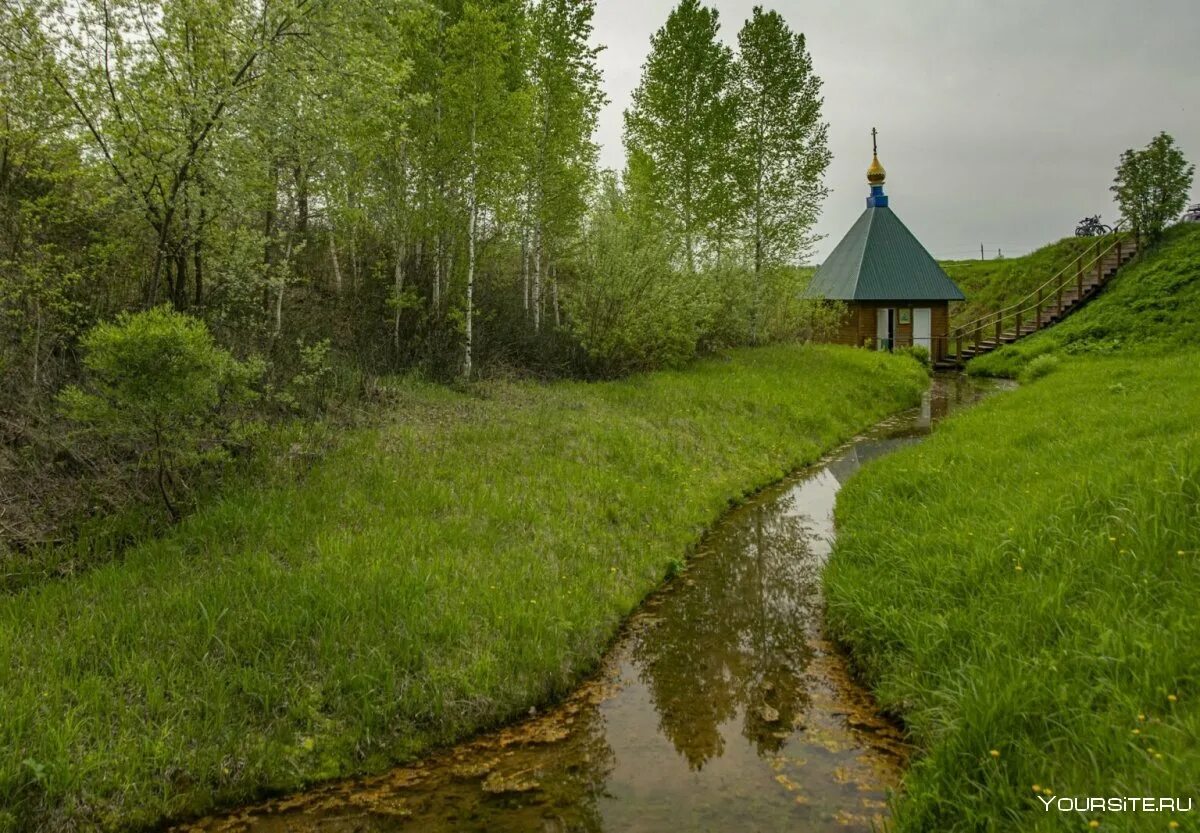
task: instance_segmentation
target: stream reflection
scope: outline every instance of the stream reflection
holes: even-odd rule
[[[695,830],[869,831],[885,822],[888,791],[898,784],[907,753],[900,730],[878,715],[868,694],[850,679],[840,655],[823,639],[819,572],[831,548],[833,503],[841,484],[863,463],[917,440],[953,409],[978,401],[985,389],[959,376],[938,377],[921,408],[884,422],[819,465],[802,472],[729,513],[707,535],[685,573],[649,599],[629,621],[598,673],[553,710],[378,777],[336,783],[186,827],[198,831],[674,831]]]

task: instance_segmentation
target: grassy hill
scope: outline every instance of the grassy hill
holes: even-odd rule
[[[994,260],[958,260],[942,261],[940,265],[960,287],[968,299],[966,303],[958,304],[952,312],[952,325],[970,321],[1025,296],[1094,245],[1094,239],[1069,237],[1043,247],[1025,256]]]
[[[1067,355],[1110,353],[1115,351],[1162,352],[1181,347],[1200,347],[1200,224],[1182,224],[1170,230],[1160,243],[1119,274],[1099,297],[1058,325],[971,362],[969,372],[981,375],[1016,376],[1032,359],[1046,354]]]

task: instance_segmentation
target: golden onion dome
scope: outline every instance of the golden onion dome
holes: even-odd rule
[[[876,154],[873,158],[872,162],[867,171],[867,180],[870,185],[875,186],[884,184],[886,177],[886,172]]]

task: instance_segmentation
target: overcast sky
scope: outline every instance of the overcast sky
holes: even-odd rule
[[[822,77],[833,161],[826,175],[831,194],[820,218],[818,260],[826,255],[863,209],[872,125],[880,130],[880,159],[887,169],[891,206],[936,257],[978,257],[981,241],[990,253],[1020,254],[1072,232],[1077,218],[1099,212],[1111,223],[1118,215],[1108,190],[1121,150],[1146,144],[1160,129],[1172,133],[1189,160],[1200,161],[1200,4],[1192,0],[990,0],[774,0],[707,0],[720,11],[723,38],[733,46],[739,28],[757,3],[781,12],[793,28],[806,34],[816,73]],[[610,103],[602,114],[599,133],[604,166],[623,168],[622,115],[638,82],[651,34],[661,26],[677,0],[597,0],[596,39],[608,47],[600,58]]]

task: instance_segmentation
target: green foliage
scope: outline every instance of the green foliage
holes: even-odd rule
[[[395,383],[395,407],[378,428],[356,432],[302,477],[269,489],[255,479],[230,488],[223,499],[184,520],[173,532],[89,573],[0,598],[1,748],[21,752],[0,757],[0,810],[15,829],[135,828],[322,779],[375,769],[511,717],[568,690],[604,650],[622,619],[734,500],[819,455],[886,414],[917,402],[926,377],[911,361],[843,348],[777,347],[740,351],[689,368],[610,383],[487,383],[478,395],[410,381]]]
[[[204,323],[161,306],[143,313],[122,315],[115,323],[98,325],[83,338],[85,384],[66,388],[59,398],[67,415],[86,429],[86,435],[111,444],[138,461],[139,467],[153,471],[163,502],[172,516],[178,514],[171,493],[180,487],[183,473],[200,465],[225,460],[229,443],[236,440],[248,426],[237,422],[237,408],[253,399],[251,384],[261,368],[254,363],[240,364],[226,351],[217,346]]]
[[[666,233],[665,240],[678,248],[678,255],[693,273],[707,257],[719,259],[720,249],[730,245],[734,230],[732,155],[737,120],[730,90],[734,55],[718,38],[718,13],[695,0],[682,0],[655,34],[630,108],[625,115],[625,142],[629,158],[628,186],[636,192],[635,204],[646,208],[646,218]]]
[[[679,367],[691,359],[716,310],[715,298],[697,290],[695,278],[671,267],[669,255],[656,236],[647,233],[631,217],[615,181],[610,177],[588,233],[588,255],[572,293],[566,298],[566,311],[571,330],[586,354],[585,367],[592,374],[607,376],[664,367]]]
[[[1112,189],[1124,216],[1134,228],[1153,240],[1158,238],[1166,227],[1174,222],[1187,204],[1196,167],[1188,163],[1170,135],[1162,131],[1141,150],[1130,149],[1123,152]]]
[[[814,72],[804,35],[792,32],[781,14],[756,7],[738,34],[739,49],[734,69],[733,92],[738,120],[734,163],[737,174],[737,201],[743,212],[742,224],[748,258],[757,274],[769,266],[789,265],[800,261],[811,249],[811,230],[818,217],[821,202],[828,193],[821,180],[832,158],[827,143],[828,125],[821,121],[821,80]]]
[[[324,410],[330,395],[334,374],[330,340],[326,339],[306,345],[302,342],[297,343],[299,355],[298,371],[290,380],[279,398],[282,403],[299,413],[314,416],[318,415]]]
[[[1200,355],[1191,351],[1172,356],[1073,359],[1046,381],[997,396],[942,425],[930,440],[864,468],[838,496],[839,537],[826,574],[829,622],[875,690],[881,706],[901,715],[919,749],[898,802],[898,830],[1064,831],[1085,829],[1090,817],[1046,812],[1032,785],[1058,796],[1189,796],[1200,778],[1200,714],[1196,670],[1200,665],[1200,620],[1194,600],[1200,591],[1200,409]],[[1166,830],[1170,814],[1103,814],[1101,830]]]
[[[1150,355],[1196,346],[1200,325],[1200,225],[1181,224],[1167,231],[1158,245],[1140,255],[1137,261],[1124,268],[1100,296],[1059,324],[969,362],[968,369],[972,374],[1015,377],[1034,358],[1051,353],[1063,356],[1119,352],[1133,352]]]
[[[840,306],[802,297],[813,270],[775,265],[756,275],[750,268],[732,263],[712,265],[692,273],[673,265],[669,246],[642,222],[627,193],[609,176],[591,216],[586,241],[586,258],[582,261],[564,306],[569,327],[585,354],[580,364],[589,374],[609,376],[664,367],[680,367],[698,353],[756,342],[801,342],[821,338],[838,325]]]
[[[931,355],[929,349],[922,345],[913,345],[896,351],[901,354],[908,356],[924,367],[931,368]]]

